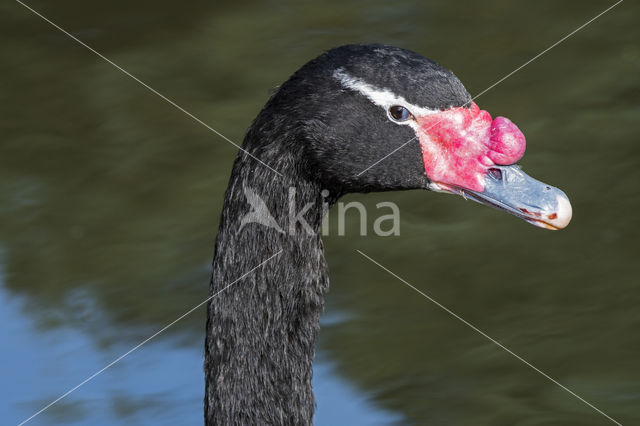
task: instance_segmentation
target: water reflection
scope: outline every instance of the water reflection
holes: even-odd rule
[[[202,375],[202,336],[181,344],[174,339],[163,336],[150,342],[92,380],[33,420],[28,424],[102,425],[155,423],[161,425],[202,424],[204,382]],[[113,344],[107,348],[97,345],[92,334],[74,328],[62,326],[42,328],[29,314],[30,310],[27,302],[0,290],[0,324],[0,340],[10,343],[3,347],[2,385],[0,416],[5,424],[16,424],[24,420],[132,348],[123,344]],[[334,424],[338,421],[348,421],[350,425],[389,424],[400,419],[399,415],[382,410],[371,404],[370,399],[338,376],[327,357],[320,353],[314,369],[314,387],[319,401],[315,424]],[[82,300],[90,306],[91,316],[99,316],[99,312],[87,298]],[[342,317],[335,317],[334,324],[340,321]]]
[[[363,405],[358,417],[421,424],[602,424],[603,418],[362,259],[354,250],[362,249],[625,424],[640,420],[639,315],[640,289],[637,258],[640,163],[638,141],[640,51],[636,4],[627,2],[477,100],[484,109],[511,117],[528,136],[524,169],[568,192],[574,206],[573,224],[561,233],[542,232],[506,215],[450,197],[416,192],[351,197],[371,204],[390,199],[402,208],[402,236],[393,239],[328,237],[326,243],[332,281],[327,312],[347,312],[345,321],[325,324],[318,344],[326,363],[316,367],[320,377],[338,374],[336,395],[354,392],[324,405],[321,389],[318,420],[367,396],[396,417]],[[5,266],[0,333],[4,336],[1,390],[14,407],[10,419],[17,419],[77,382],[206,297],[210,256],[222,199],[235,149],[63,36],[17,4],[2,4],[1,24],[10,36],[0,40],[0,127],[0,231]],[[383,41],[420,51],[453,69],[475,94],[611,4],[603,1],[572,3],[490,1],[479,3],[416,2],[264,3],[213,5],[196,0],[177,4],[114,2],[98,6],[70,1],[32,5],[237,142],[271,90],[300,65],[325,48],[352,41]],[[51,411],[41,422],[109,424],[201,420],[201,350],[204,316],[199,311],[171,329],[166,336]]]

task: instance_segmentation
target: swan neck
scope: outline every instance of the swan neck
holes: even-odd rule
[[[320,236],[323,208],[322,187],[299,173],[299,179],[290,179],[295,172],[289,167],[287,179],[278,179],[268,170],[239,153],[226,194],[215,249],[210,294],[215,295],[208,304],[205,352],[206,392],[205,401],[205,421],[207,425],[228,424],[312,424],[314,405],[312,386],[312,367],[315,340],[328,284],[328,275]],[[295,153],[285,152],[272,158],[280,164],[296,165]],[[305,219],[291,225],[292,209],[295,217]]]

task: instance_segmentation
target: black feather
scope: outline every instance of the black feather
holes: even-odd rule
[[[312,364],[324,294],[329,287],[328,272],[319,231],[323,214],[321,190],[330,190],[330,204],[346,193],[425,188],[428,183],[418,141],[414,141],[365,173],[359,173],[415,136],[411,128],[391,122],[383,110],[361,95],[342,87],[332,74],[340,68],[376,87],[385,88],[415,104],[433,109],[465,105],[471,98],[454,74],[434,62],[409,51],[384,45],[348,45],[332,49],[306,64],[277,89],[249,128],[242,148],[284,175],[279,176],[241,150],[237,155],[226,194],[216,243],[210,292],[214,295],[280,250],[279,255],[213,298],[208,305],[205,363],[206,384],[205,421],[207,425],[252,424],[311,424],[314,410],[312,387]],[[255,223],[240,226],[242,217],[251,210],[243,193],[246,186],[260,196],[283,231]],[[309,234],[297,223],[293,234],[289,232],[289,187],[296,189],[296,213],[307,203],[314,204],[304,217],[316,233]]]

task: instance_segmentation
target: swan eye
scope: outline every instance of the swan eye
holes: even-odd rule
[[[407,108],[399,105],[394,105],[389,108],[389,115],[394,121],[401,122],[405,121],[413,117]]]

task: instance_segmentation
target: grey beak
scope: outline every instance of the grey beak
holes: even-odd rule
[[[565,193],[559,189],[539,181],[529,176],[517,165],[495,166],[490,169],[485,180],[485,191],[479,192],[464,190],[462,195],[475,201],[510,213],[536,226],[554,230],[562,229],[568,225],[572,216],[572,208],[569,200]]]

